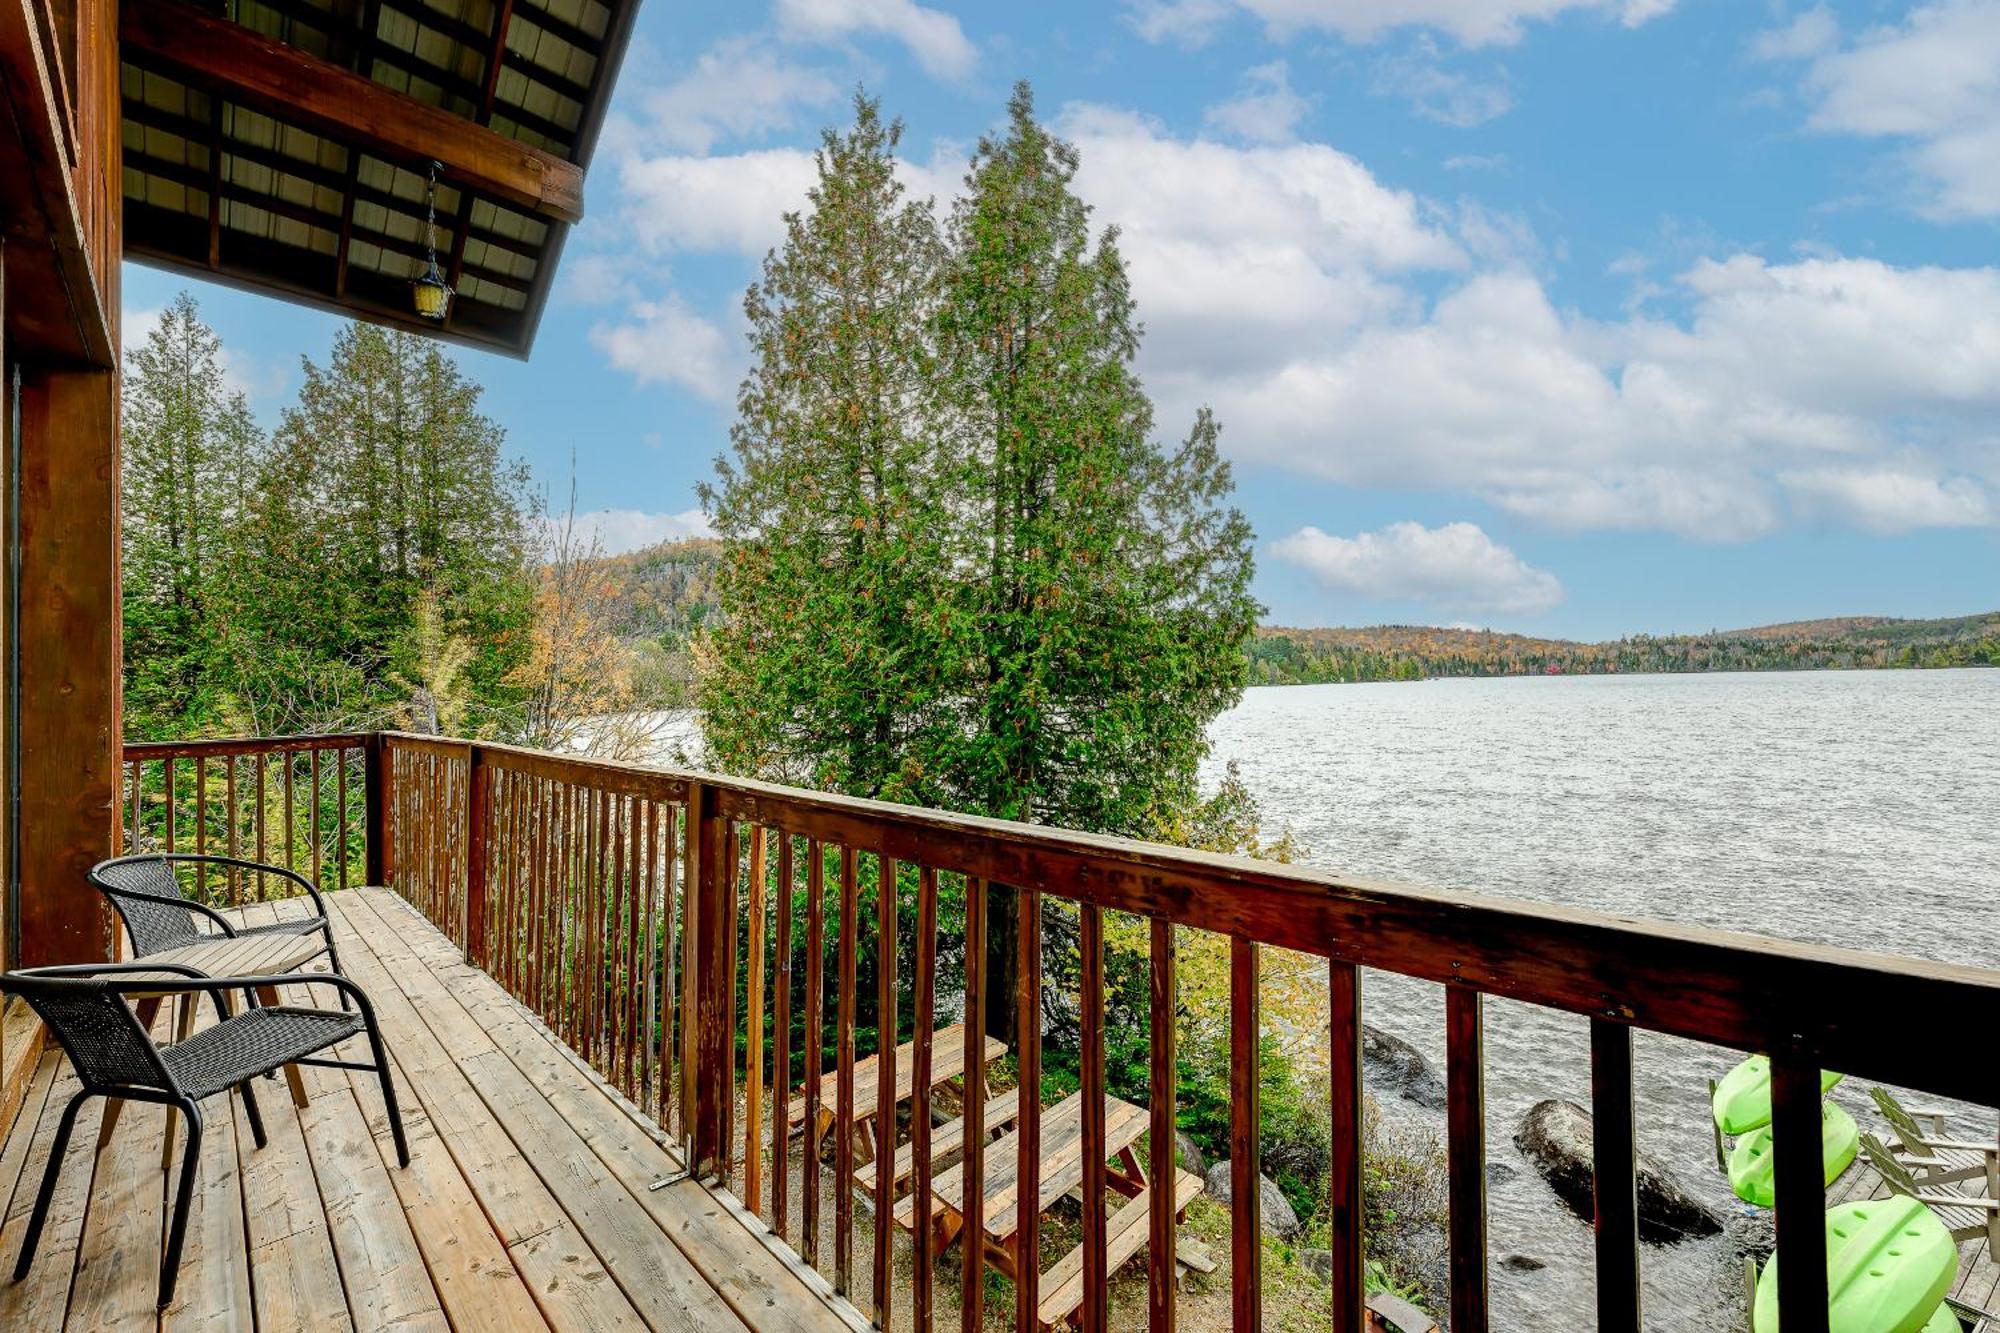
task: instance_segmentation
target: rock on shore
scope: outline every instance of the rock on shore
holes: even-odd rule
[[[1446,1093],[1443,1083],[1422,1054],[1406,1040],[1364,1023],[1362,1033],[1362,1056],[1366,1072],[1378,1085],[1392,1089],[1416,1104],[1431,1110],[1443,1110],[1446,1105]]]
[[[1516,1145],[1541,1172],[1557,1195],[1584,1221],[1593,1220],[1593,1131],[1589,1112],[1567,1100],[1550,1099],[1539,1102],[1525,1114],[1513,1139]],[[1723,1229],[1722,1221],[1711,1209],[1691,1196],[1666,1169],[1645,1153],[1639,1153],[1637,1186],[1640,1237],[1652,1243],[1672,1243],[1689,1237],[1718,1234]]]

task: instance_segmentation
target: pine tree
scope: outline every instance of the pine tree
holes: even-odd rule
[[[717,460],[717,483],[702,489],[703,502],[728,551],[719,581],[725,623],[714,633],[701,702],[707,743],[725,766],[867,796],[926,802],[942,795],[931,760],[956,725],[944,687],[949,676],[946,535],[954,520],[946,501],[931,332],[942,255],[931,205],[907,199],[895,173],[900,124],[882,122],[877,101],[857,94],[852,128],[824,136],[806,209],[787,215],[785,240],[765,261],[761,280],[745,297],[754,363],[740,391],[731,457]]]
[[[127,732],[135,737],[160,738],[201,732],[217,719],[223,700],[219,670],[240,563],[240,534],[245,502],[265,444],[242,393],[229,390],[223,373],[220,339],[201,319],[197,303],[185,291],[172,302],[142,346],[128,354],[122,411],[122,569]]]

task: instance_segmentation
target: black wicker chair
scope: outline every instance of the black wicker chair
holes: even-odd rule
[[[292,870],[254,861],[218,855],[145,853],[102,860],[88,872],[88,879],[109,898],[124,924],[137,957],[192,945],[215,935],[237,936],[271,934],[300,935],[321,934],[331,970],[342,973],[324,898],[310,880]],[[253,926],[232,922],[215,909],[185,897],[174,867],[180,865],[212,867],[291,880],[311,901],[314,914]],[[199,926],[204,920],[214,928],[206,933]]]
[[[209,978],[170,964],[70,965],[0,974],[0,993],[22,995],[65,1050],[83,1087],[64,1108],[13,1275],[18,1282],[28,1274],[48,1213],[78,1111],[88,1097],[99,1096],[160,1104],[179,1110],[187,1123],[187,1140],[160,1275],[158,1305],[165,1309],[173,1296],[199,1160],[203,1119],[198,1103],[235,1087],[240,1093],[256,1147],[265,1146],[265,1130],[251,1085],[253,1078],[291,1063],[376,1072],[401,1167],[409,1164],[408,1149],[383,1042],[371,1005],[356,983],[334,973],[303,973],[258,977]],[[220,1021],[180,1042],[164,1047],[151,1040],[126,997],[129,993],[213,998]],[[228,991],[299,985],[331,986],[354,1007],[340,1010],[267,1005],[229,1016],[223,994]],[[372,1064],[308,1057],[364,1032],[371,1046]],[[185,980],[163,980],[166,971],[188,974]]]

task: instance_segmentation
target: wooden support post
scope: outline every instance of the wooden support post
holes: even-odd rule
[[[1822,1095],[1819,1068],[1774,1056],[1771,1063],[1772,1127],[1779,1307],[1785,1333],[1827,1333],[1829,1325],[1827,1249],[1825,1239],[1825,1187],[1822,1150]]]
[[[1485,1333],[1489,1325],[1487,1264],[1485,1170],[1485,1115],[1483,1077],[1482,994],[1454,985],[1446,990],[1448,1164],[1449,1180],[1449,1269],[1451,1326],[1455,1333]]]
[[[1630,1027],[1603,1019],[1591,1020],[1594,1223],[1595,1227],[1598,1327],[1601,1333],[1639,1333],[1641,1322],[1632,1039]]]
[[[1360,973],[1353,964],[1336,960],[1329,963],[1331,1166],[1329,1186],[1329,1227],[1333,1333],[1360,1333],[1367,1328],[1363,1223],[1364,1211],[1362,1007]]]
[[[365,876],[367,885],[384,888],[390,885],[393,871],[392,853],[391,754],[390,744],[381,733],[370,733],[364,745]],[[265,756],[256,756],[258,795],[258,856],[263,858],[263,777]]]
[[[481,747],[474,743],[467,748],[468,779],[467,878],[464,929],[464,950],[467,963],[484,968],[489,961],[486,937],[488,882],[488,827],[491,821],[492,793],[492,772],[485,763]]]
[[[1231,1073],[1231,1242],[1232,1328],[1235,1333],[1258,1333],[1261,1328],[1261,1201],[1259,1040],[1261,1021],[1259,945],[1241,937],[1231,939],[1230,1007]]]
[[[43,370],[23,375],[19,406],[19,613],[16,628],[19,667],[18,790],[19,962],[29,966],[96,960],[107,955],[108,925],[102,895],[87,891],[85,871],[114,850],[122,775],[122,631],[119,580],[118,377],[110,370]]]
[[[713,789],[699,786],[691,794],[689,837],[695,871],[687,886],[694,899],[689,917],[695,938],[694,985],[697,1002],[695,1019],[693,1143],[691,1169],[699,1178],[726,1177],[730,1169],[727,1117],[732,1092],[732,1035],[729,1029],[731,953],[734,944],[724,847],[725,820],[716,814]]]

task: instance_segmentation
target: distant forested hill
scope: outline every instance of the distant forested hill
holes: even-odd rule
[[[1491,631],[1412,626],[1308,629],[1268,627],[1258,629],[1248,644],[1253,685],[1425,679],[1431,677],[1765,670],[2000,666],[2000,611],[1973,616],[1930,620],[1855,617],[1798,622],[1693,635],[1637,636],[1599,644],[1547,639]]]
[[[716,574],[721,556],[721,543],[710,538],[665,542],[627,553],[602,558],[600,564],[609,585],[619,638],[651,640],[672,651],[681,647],[717,608]]]
[[[1348,628],[1259,627],[1247,643],[1253,685],[1424,679],[1432,677],[1811,669],[1844,669],[2000,665],[2000,611],[1928,621],[1882,617],[1842,617],[1676,636],[1637,636],[1599,644],[1478,630],[1415,626]],[[620,639],[656,645],[680,666],[691,638],[718,610],[716,580],[722,545],[713,539],[668,542],[602,559]]]

